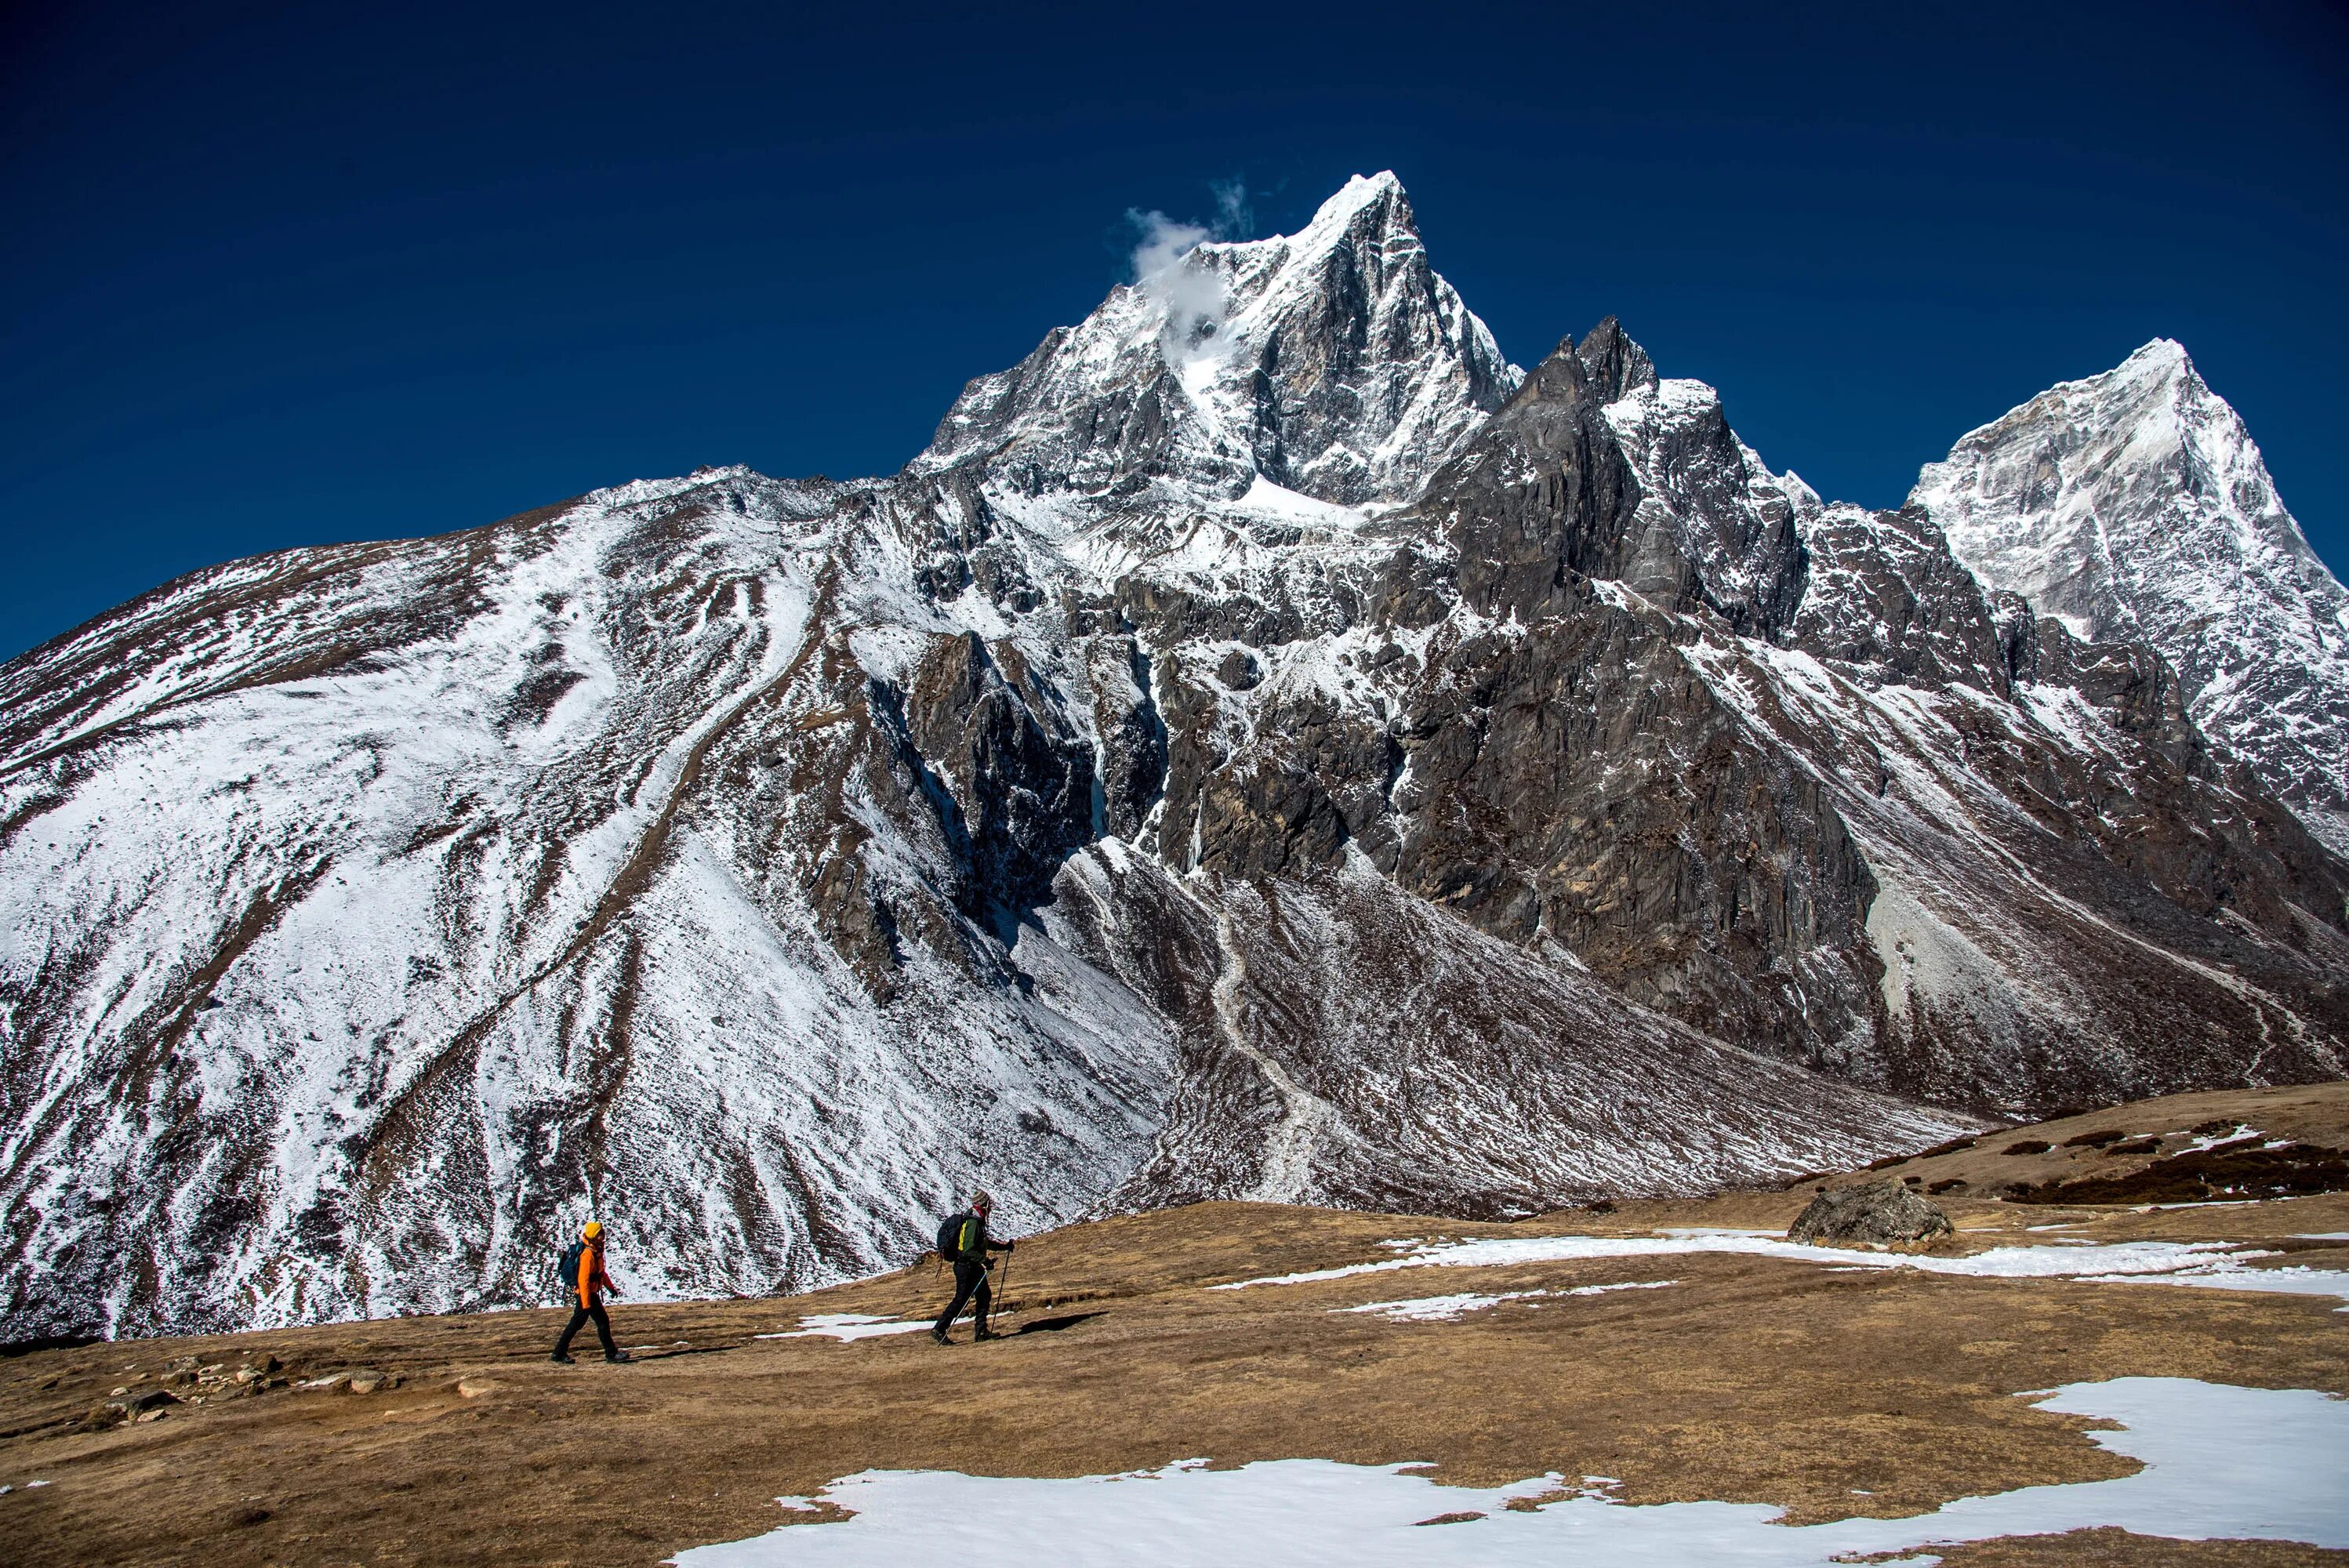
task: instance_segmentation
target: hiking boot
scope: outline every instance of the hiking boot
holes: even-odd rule
[[[933,1326],[929,1332],[929,1337],[936,1344],[943,1346],[953,1343],[945,1330]]]
[[[1007,1336],[990,1329],[981,1328],[975,1333],[975,1341],[986,1341],[998,1339]]]
[[[630,1353],[625,1350],[620,1350],[606,1356],[604,1359],[610,1364],[617,1364],[632,1362],[634,1358]]]
[[[551,1355],[550,1360],[554,1363],[565,1365],[575,1365],[575,1359],[568,1354],[561,1351],[556,1351]]]

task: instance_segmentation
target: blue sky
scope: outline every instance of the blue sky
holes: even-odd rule
[[[1012,362],[1123,278],[1133,208],[1210,217],[1217,182],[1243,182],[1254,234],[1292,229],[1350,173],[1394,168],[1411,191],[1433,257],[1521,363],[1614,312],[1666,371],[1717,384],[1744,438],[1830,496],[1889,506],[1958,436],[2056,380],[2099,372],[2155,335],[2178,337],[2260,439],[2287,502],[2335,568],[2349,559],[2348,397],[2338,365],[2349,328],[2349,22],[2337,5],[1989,5],[1940,8],[1707,6],[895,10],[882,22],[774,8],[150,6],[18,0],[0,21],[0,656],[9,656],[182,571],[280,546],[460,529],[606,484],[736,460],[778,474],[886,472],[917,449],[965,378]]]

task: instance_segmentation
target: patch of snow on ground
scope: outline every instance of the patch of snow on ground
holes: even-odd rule
[[[1962,1257],[1878,1253],[1791,1243],[1754,1233],[1711,1231],[1646,1237],[1560,1236],[1487,1239],[1430,1246],[1394,1259],[1224,1284],[1210,1288],[1223,1290],[1317,1282],[1416,1267],[1495,1267],[1531,1264],[1717,1253],[1772,1257],[1851,1269],[1891,1268],[1980,1277],[2082,1279],[2090,1283],[2158,1283],[2255,1291],[2336,1295],[2349,1302],[2349,1272],[2298,1268],[2261,1270],[2243,1266],[2247,1261],[2280,1255],[2269,1250],[2235,1251],[2230,1242],[2137,1242],[2109,1243],[2062,1241],[2047,1245],[1997,1248]]]
[[[1659,1280],[1660,1281],[1627,1282],[1570,1288],[1554,1293],[1565,1296],[1588,1296],[1626,1290],[1643,1290],[1667,1288],[1680,1284],[1679,1280]]]
[[[2154,1283],[2252,1292],[2331,1296],[2349,1301],[2349,1272],[2323,1270],[2296,1265],[2260,1270],[2230,1265],[2232,1259],[2220,1259],[2216,1265],[2159,1275],[2148,1280],[2141,1276],[2108,1275],[2082,1275],[2085,1283]],[[2349,1305],[2339,1309],[2349,1313]]]
[[[1452,1322],[1505,1302],[1544,1297],[1583,1297],[1627,1290],[1661,1289],[1679,1284],[1674,1280],[1599,1284],[1557,1290],[1529,1290],[1485,1295],[1471,1293],[1372,1303],[1349,1307],[1330,1309],[1334,1313],[1353,1314],[1375,1313],[1398,1322]]]
[[[1364,1304],[1357,1306],[1331,1309],[1333,1313],[1356,1314],[1377,1314],[1397,1322],[1453,1322],[1506,1302],[1533,1298],[1555,1293],[1537,1290],[1484,1295],[1470,1293]]]
[[[1218,1471],[1193,1460],[1152,1471],[1066,1479],[977,1477],[952,1472],[867,1470],[833,1483],[821,1499],[854,1514],[844,1522],[791,1525],[749,1540],[689,1550],[672,1560],[682,1568],[827,1568],[932,1562],[968,1568],[1029,1568],[1040,1543],[1055,1564],[1217,1565],[1240,1561],[1360,1565],[1363,1568],[1545,1568],[1559,1563],[1638,1563],[1648,1568],[1810,1568],[1941,1544],[2109,1527],[2172,1539],[2271,1539],[2349,1547],[2349,1403],[2315,1391],[2245,1388],[2187,1379],[2132,1377],[2062,1387],[2034,1399],[2044,1411],[2119,1421],[2125,1429],[2086,1431],[2088,1441],[2144,1464],[2137,1473],[2108,1480],[2034,1487],[1955,1501],[1928,1515],[1785,1527],[1770,1505],[1693,1501],[1634,1507],[1588,1490],[1530,1511],[1509,1509],[1510,1501],[1556,1493],[1563,1478],[1554,1473],[1493,1489],[1446,1486],[1411,1472],[1421,1466],[1371,1467],[1306,1459],[1263,1461]],[[1412,1527],[1446,1515],[1457,1522],[1423,1535]],[[810,1500],[785,1498],[783,1507],[805,1512]]]
[[[1691,1227],[1663,1227],[1659,1233],[1670,1236],[1708,1236],[1716,1235],[1765,1237],[1774,1237],[1781,1233],[1775,1230],[1741,1227],[1694,1226]]]
[[[902,1322],[862,1314],[836,1314],[802,1316],[798,1329],[752,1336],[760,1340],[795,1337],[829,1336],[843,1342],[870,1337],[914,1332],[931,1326],[928,1319]]]

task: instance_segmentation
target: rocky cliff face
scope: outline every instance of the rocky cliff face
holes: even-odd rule
[[[1521,377],[1429,265],[1399,186],[1353,181],[1299,236],[1202,248],[962,396],[928,451],[889,479],[798,485],[733,469],[625,487],[462,535],[262,557],[177,582],[0,670],[0,1311],[7,1335],[244,1323],[533,1300],[557,1236],[592,1209],[624,1236],[636,1284],[667,1294],[808,1284],[899,1262],[971,1182],[1003,1192],[1015,1224],[1219,1194],[1500,1215],[1620,1191],[1694,1191],[1938,1142],[1983,1111],[2343,1073],[2349,871],[2205,739],[2186,677],[2142,645],[2087,640],[1961,567],[1931,511],[1831,507],[1739,443],[1710,388],[1664,378],[1611,320]]]
[[[1990,586],[2016,593],[2084,638],[2141,643],[2176,668],[2196,724],[2251,769],[2259,787],[2289,803],[2336,853],[2349,853],[2349,595],[2316,556],[2277,494],[2256,446],[2233,409],[2208,387],[2178,344],[2157,339],[2106,375],[2058,386],[1961,439],[1944,461],[1927,466],[1910,500],[1945,531],[1955,552]]]

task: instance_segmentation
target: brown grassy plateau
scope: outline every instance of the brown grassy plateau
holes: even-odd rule
[[[1642,1234],[1664,1225],[1786,1226],[1811,1193],[1795,1191],[1625,1204],[1501,1225],[1223,1202],[1074,1225],[1032,1238],[1015,1253],[999,1342],[939,1348],[923,1336],[760,1339],[814,1313],[930,1314],[944,1299],[929,1266],[796,1297],[615,1306],[616,1330],[643,1358],[621,1367],[548,1363],[560,1310],[409,1319],[32,1352],[0,1360],[1,1535],[12,1563],[649,1564],[687,1545],[751,1536],[784,1522],[775,1501],[871,1466],[1042,1476],[1112,1472],[1205,1455],[1219,1465],[1306,1455],[1363,1463],[1434,1460],[1439,1480],[1492,1484],[1549,1471],[1622,1477],[1625,1501],[1711,1499],[1785,1504],[1794,1522],[1922,1512],[1959,1496],[2122,1474],[2134,1466],[2086,1440],[2082,1419],[2034,1410],[2018,1392],[2132,1374],[2349,1393],[2349,1318],[2331,1297],[1828,1269],[1796,1262],[1717,1254],[1406,1272],[1226,1293],[1209,1284],[1387,1257],[1386,1239],[1554,1233]],[[2025,1228],[2073,1221],[2075,1238],[2257,1241],[2312,1266],[2349,1268],[2349,1243],[2295,1239],[2349,1228],[2349,1192],[2170,1210],[1992,1202],[1969,1191],[2150,1168],[2185,1140],[2113,1156],[2106,1149],[2226,1118],[2335,1148],[2349,1144],[2349,1085],[2152,1100],[1982,1140],[1885,1173],[1968,1183],[1942,1191],[1961,1252],[2026,1240]],[[1946,1553],[1953,1565],[2349,1563],[2349,1553],[2273,1542],[2168,1542],[2104,1531],[1991,1542]],[[160,1418],[84,1430],[94,1405],[154,1389],[180,1366],[221,1368],[205,1386],[268,1355],[290,1384],[364,1369],[400,1380],[371,1393],[295,1387],[166,1406]],[[1411,1324],[1330,1310],[1376,1300],[1671,1278],[1675,1288],[1505,1304],[1454,1323]],[[626,1282],[626,1216],[614,1215],[615,1271]],[[2134,1138],[2065,1147],[2066,1137],[2118,1130]]]

